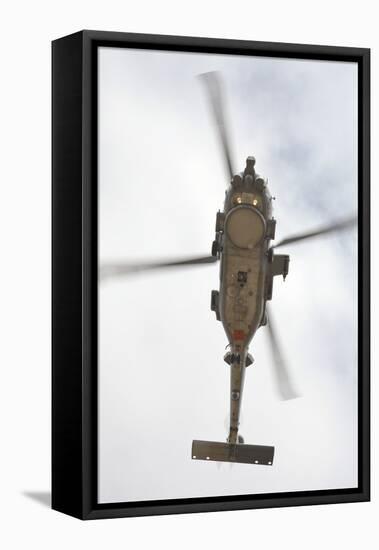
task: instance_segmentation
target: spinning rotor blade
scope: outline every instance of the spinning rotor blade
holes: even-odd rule
[[[329,225],[320,227],[312,231],[306,232],[291,236],[280,241],[273,248],[277,248],[284,245],[290,244],[307,239],[320,236],[326,234],[343,230],[347,229],[353,226],[357,223],[357,217],[354,216],[336,223]]]
[[[219,72],[208,72],[199,75],[199,77],[205,84],[208,94],[219,136],[227,168],[228,176],[232,179],[235,173],[233,167],[231,156],[231,151],[229,139],[229,134],[225,118],[225,110],[222,92],[222,85]]]
[[[270,346],[272,351],[278,392],[283,400],[290,400],[299,397],[299,394],[294,389],[289,372],[287,367],[281,350],[272,318],[272,314],[267,312],[268,320],[267,324],[269,339],[270,337]]]
[[[184,259],[178,259],[170,261],[142,263],[123,263],[105,264],[100,266],[99,275],[100,281],[111,277],[125,276],[144,271],[168,268],[177,267],[182,267],[207,264],[214,263],[218,261],[217,257],[209,256],[204,257],[196,257]]]

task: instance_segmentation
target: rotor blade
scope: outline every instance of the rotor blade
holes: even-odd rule
[[[267,311],[267,318],[268,316],[267,324],[271,350],[273,355],[273,362],[275,370],[275,376],[277,384],[277,388],[282,400],[289,400],[299,397],[299,395],[296,391],[293,385],[290,374],[285,362],[279,343],[272,317],[272,313]]]
[[[209,72],[198,75],[203,82],[206,87],[218,132],[222,148],[228,174],[231,180],[235,174],[233,167],[229,136],[225,116],[225,110],[222,92],[223,92],[221,79],[219,72]]]
[[[275,248],[285,245],[290,244],[307,239],[320,236],[326,234],[343,230],[347,229],[353,226],[357,223],[357,217],[355,216],[326,226],[322,226],[311,231],[293,235],[286,238],[278,242],[274,247]]]
[[[99,275],[100,280],[103,280],[112,277],[126,276],[143,271],[177,267],[182,267],[215,263],[218,259],[212,256],[207,256],[203,257],[195,257],[184,259],[177,259],[169,261],[141,263],[114,263],[104,264],[100,266]]]

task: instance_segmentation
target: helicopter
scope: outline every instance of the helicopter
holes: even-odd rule
[[[269,190],[268,181],[256,172],[256,160],[254,156],[247,157],[243,172],[236,172],[233,165],[225,115],[222,84],[219,73],[211,72],[199,75],[206,89],[224,159],[228,181],[223,210],[216,213],[215,236],[210,255],[159,262],[133,263],[108,263],[100,266],[100,280],[129,275],[142,271],[220,263],[219,290],[211,290],[211,309],[222,324],[228,341],[229,349],[223,359],[230,369],[230,407],[228,436],[226,442],[192,440],[191,459],[198,460],[265,465],[272,466],[274,459],[274,446],[245,444],[239,430],[242,399],[246,369],[255,362],[248,348],[259,327],[267,327],[274,359],[279,392],[283,399],[292,399],[298,397],[293,385],[281,352],[271,314],[268,310],[268,302],[272,300],[274,278],[281,275],[285,281],[289,271],[290,258],[288,254],[276,254],[277,248],[349,228],[356,224],[356,216],[351,216],[337,222],[284,238],[275,244],[276,220],[273,216],[273,198]]]

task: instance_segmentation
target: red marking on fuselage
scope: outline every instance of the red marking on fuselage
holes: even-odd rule
[[[237,341],[240,341],[245,339],[245,332],[242,330],[234,330],[233,335],[233,339]]]

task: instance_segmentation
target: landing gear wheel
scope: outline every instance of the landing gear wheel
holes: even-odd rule
[[[240,444],[244,444],[244,438],[240,435],[238,435],[238,443]]]
[[[217,240],[213,241],[212,246],[211,253],[213,257],[217,257],[219,252],[219,245],[217,241],[215,241]]]

